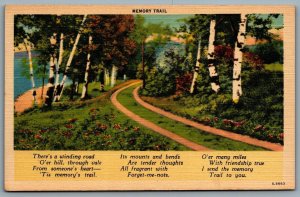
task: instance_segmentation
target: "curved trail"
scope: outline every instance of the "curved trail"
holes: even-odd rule
[[[141,82],[136,82],[122,88],[113,93],[111,97],[112,104],[119,110],[129,117],[131,119],[152,130],[173,140],[193,150],[201,151],[209,150],[211,150],[206,147],[200,145],[186,139],[176,134],[175,134],[168,130],[164,129],[149,121],[137,115],[123,106],[117,99],[117,96],[120,92],[129,87],[137,84]]]
[[[279,144],[277,144],[265,141],[256,139],[248,136],[230,132],[212,127],[201,124],[182,117],[176,115],[169,112],[163,110],[143,101],[139,96],[138,93],[140,86],[136,88],[135,88],[133,92],[134,99],[142,106],[156,113],[179,122],[193,127],[203,131],[231,139],[237,141],[243,142],[249,144],[275,151],[283,151],[283,147]]]

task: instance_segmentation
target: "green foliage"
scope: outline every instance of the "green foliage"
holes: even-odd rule
[[[167,72],[166,74],[159,72],[157,68],[153,68],[147,75],[146,84],[145,89],[142,90],[142,94],[144,95],[155,96],[165,96],[173,94],[176,90],[175,75],[170,73],[168,74]]]
[[[265,64],[271,64],[269,63],[280,62],[282,65],[283,61],[283,42],[281,41],[272,41],[274,42],[269,42],[261,44],[256,45],[253,47],[249,48],[249,51],[254,53],[258,55],[262,59]]]
[[[154,96],[167,96],[175,93],[176,89],[176,77],[180,75],[185,73],[185,69],[184,58],[180,52],[179,48],[171,47],[170,46],[163,54],[162,59],[160,62],[158,57],[158,64],[157,66],[152,68],[149,72],[146,73],[147,77],[146,78],[146,85],[142,92],[143,95]]]
[[[270,32],[269,30],[273,28],[273,20],[279,17],[280,14],[264,14],[266,15],[258,14],[251,14],[247,15],[247,17],[248,22],[247,23],[247,31],[246,29],[247,34],[252,36],[260,40],[266,39],[266,40],[270,41],[275,38],[275,35]],[[283,27],[276,27],[277,29]]]
[[[256,70],[244,63],[242,73],[243,93],[238,104],[233,104],[231,96],[231,78],[232,72],[227,72],[233,69],[225,65],[219,65],[218,68],[222,88],[222,92],[218,94],[213,93],[210,87],[207,69],[200,68],[196,92],[194,95],[184,94],[178,96],[167,97],[166,101],[160,98],[158,99],[152,97],[146,101],[164,109],[199,122],[215,127],[251,136],[260,139],[283,144],[283,75],[282,71]]]

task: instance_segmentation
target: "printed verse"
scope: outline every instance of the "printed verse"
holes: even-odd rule
[[[47,154],[33,153],[33,158],[35,162],[34,162],[32,167],[32,171],[39,173],[41,177],[48,178],[74,178],[72,179],[81,178],[89,178],[98,177],[97,172],[101,171],[102,161],[95,158],[95,154],[86,154],[82,155],[78,154]]]
[[[261,161],[252,161],[248,159],[246,155],[238,154],[240,155],[216,155],[202,154],[202,159],[206,161],[206,165],[202,167],[202,172],[207,172],[209,177],[212,178],[231,178],[238,179],[245,178],[250,174],[254,173],[254,169],[257,169],[257,167],[261,167],[265,165],[265,162]]]
[[[169,172],[170,168],[174,168],[176,166],[181,166],[185,163],[181,160],[181,158],[180,154],[164,154],[150,155],[146,154],[142,155],[128,154],[121,154],[120,157],[121,160],[123,165],[121,166],[120,171],[125,172],[124,176],[132,178],[170,178],[170,175],[171,176]]]

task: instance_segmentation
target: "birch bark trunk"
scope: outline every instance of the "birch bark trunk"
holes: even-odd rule
[[[55,83],[54,93],[54,97],[53,101],[55,102],[57,98],[58,97],[56,97],[59,85],[59,83],[60,79],[59,81],[60,76],[59,71],[62,61],[64,49],[63,48],[64,35],[62,32],[60,36],[60,41],[59,54],[58,61],[56,65]]]
[[[208,61],[209,76],[210,76],[212,90],[216,92],[217,93],[220,89],[218,74],[216,70],[215,63],[214,47],[215,37],[215,33],[216,21],[214,17],[210,22],[210,32],[209,36],[208,53],[207,57]]]
[[[87,97],[87,93],[89,81],[90,64],[90,52],[92,45],[92,36],[89,36],[88,51],[87,60],[85,74],[83,87],[82,92],[81,99],[83,99]]]
[[[114,87],[116,82],[117,71],[117,67],[114,65],[112,66],[111,77],[111,85],[110,83],[111,87]]]
[[[87,17],[87,15],[84,15],[80,28],[80,29],[76,37],[75,42],[74,44],[68,60],[66,66],[63,78],[59,86],[55,100],[59,101],[63,93],[65,83],[67,79],[67,72],[69,71],[71,64],[72,61],[75,54],[76,48],[82,33],[83,27],[83,25]]]
[[[104,68],[104,85],[107,86],[110,84],[109,75],[109,70],[106,68]]]
[[[24,45],[28,55],[29,66],[30,78],[32,86],[32,92],[34,104],[35,105],[37,104],[36,97],[36,93],[34,77],[33,66],[31,50],[31,44],[25,37],[24,41]]]
[[[55,77],[54,72],[55,74],[55,69],[57,61],[56,52],[55,46],[57,42],[57,34],[55,33],[54,32],[50,39],[51,49],[50,59],[49,66],[49,76],[48,80],[46,96],[45,103],[46,106],[51,106],[53,100],[54,90]]]
[[[232,91],[232,99],[234,103],[238,103],[241,95],[242,95],[242,88],[241,71],[243,58],[243,54],[242,50],[244,46],[245,41],[246,29],[247,18],[245,14],[241,14],[240,19],[239,27],[239,31],[237,35],[237,39],[235,44],[234,53],[234,61],[233,72]]]
[[[195,65],[193,77],[192,82],[190,89],[190,93],[193,93],[194,91],[196,79],[197,79],[200,66],[201,50],[201,41],[200,39],[198,45],[197,54],[196,65]]]

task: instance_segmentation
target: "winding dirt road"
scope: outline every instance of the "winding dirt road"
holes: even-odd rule
[[[134,99],[142,106],[156,113],[164,116],[171,119],[187,125],[191,126],[195,128],[212,134],[217,135],[228,138],[233,140],[242,142],[256,146],[265,148],[266,149],[276,151],[283,151],[283,145],[273,143],[261,140],[256,139],[249,136],[239,134],[230,132],[220,129],[215,128],[198,123],[163,110],[143,101],[138,94],[139,87],[135,88],[133,92]],[[124,107],[117,99],[117,95],[122,91],[141,82],[136,82],[129,85],[118,90],[111,96],[111,100],[114,105],[122,112],[130,118],[148,128],[169,138],[190,148],[194,150],[209,150],[208,148],[204,147],[175,134],[168,130],[164,129],[153,123],[141,117]]]
[[[131,119],[152,130],[175,141],[193,150],[199,151],[203,151],[210,150],[208,148],[195,143],[184,138],[171,132],[171,131],[164,129],[149,121],[137,115],[123,106],[117,99],[117,96],[120,92],[129,87],[137,84],[141,82],[136,82],[122,88],[113,93],[111,97],[112,104],[119,110],[129,117]]]

